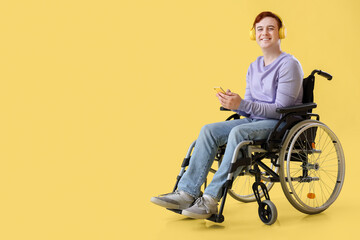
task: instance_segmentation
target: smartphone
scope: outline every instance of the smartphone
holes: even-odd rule
[[[214,90],[218,92],[216,93],[220,93],[221,91],[221,93],[226,94],[226,92],[220,87],[214,87]]]

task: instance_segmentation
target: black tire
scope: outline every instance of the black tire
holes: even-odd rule
[[[269,200],[266,200],[262,201],[259,207],[258,211],[261,221],[267,225],[272,225],[277,220],[278,212],[277,214],[277,209],[273,202],[272,202]]]

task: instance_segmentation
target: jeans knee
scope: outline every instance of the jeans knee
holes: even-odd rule
[[[206,124],[208,125],[204,125],[201,130],[200,132],[200,136],[204,136],[207,137],[212,135],[213,129],[211,126],[211,124]]]
[[[239,126],[240,127],[234,127],[230,132],[228,139],[229,142],[234,140],[238,143],[242,141],[250,139],[249,138],[247,132]]]

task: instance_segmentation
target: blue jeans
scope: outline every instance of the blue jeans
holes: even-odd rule
[[[245,118],[244,119],[234,120],[210,124],[204,126],[201,130],[195,145],[188,168],[180,180],[178,185],[178,189],[186,192],[196,198],[200,196],[200,187],[204,182],[208,174],[217,152],[218,147],[227,144],[223,159],[219,168],[215,174],[211,182],[203,193],[209,195],[219,201],[221,199],[223,191],[223,187],[226,181],[234,150],[241,141],[248,140],[257,140],[266,139],[271,131],[275,126],[279,120],[268,119],[264,120]],[[241,152],[240,151],[238,158],[242,157]],[[241,170],[240,166],[237,172]]]

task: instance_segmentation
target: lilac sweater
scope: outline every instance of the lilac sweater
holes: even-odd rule
[[[258,57],[254,62],[250,64],[247,74],[246,81],[246,90],[244,98],[241,102],[239,107],[237,113],[246,117],[257,119],[279,119],[282,115],[276,112],[276,108],[297,105],[302,103],[302,98],[303,92],[302,83],[304,74],[300,62],[293,56],[283,52],[276,60],[269,65],[264,66],[264,60],[262,56]]]

